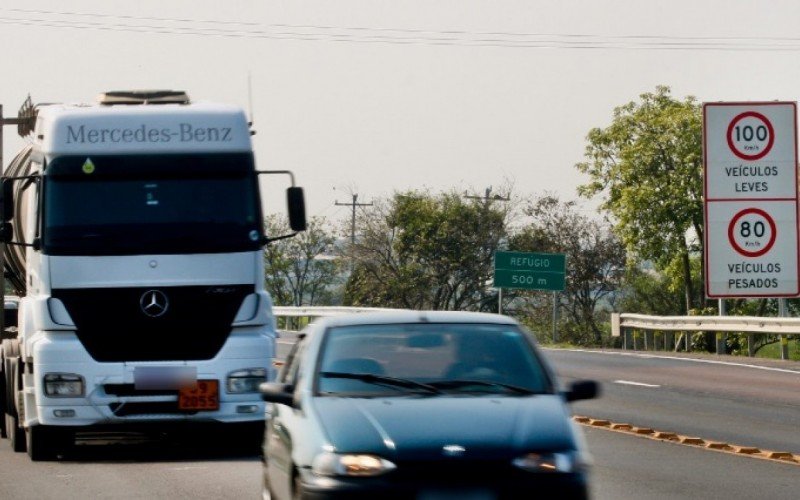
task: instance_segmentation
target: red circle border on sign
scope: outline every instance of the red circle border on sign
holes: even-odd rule
[[[736,156],[742,159],[751,161],[760,159],[767,155],[773,146],[774,142],[774,129],[771,123],[763,114],[752,111],[747,111],[736,116],[729,125],[726,136],[727,142],[730,149]],[[731,136],[735,125],[741,120],[750,117],[756,118],[763,121],[767,127],[769,135],[769,139],[767,145],[763,151],[755,155],[746,155],[737,150],[732,140]]]
[[[756,208],[747,208],[737,213],[732,219],[728,227],[728,238],[734,250],[738,253],[746,257],[758,257],[764,255],[771,249],[775,242],[777,236],[777,232],[775,222],[769,214],[763,210]],[[738,220],[743,216],[751,213],[759,215],[766,219],[770,227],[771,233],[770,239],[764,248],[753,252],[748,251],[742,248],[736,243],[734,233],[734,228]]]

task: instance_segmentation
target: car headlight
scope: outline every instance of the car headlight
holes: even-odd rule
[[[84,393],[84,378],[77,374],[63,373],[47,373],[44,377],[44,383],[45,395],[49,397],[66,397],[64,398],[81,397]]]
[[[252,393],[258,393],[260,383],[266,382],[266,369],[262,368],[253,368],[236,371],[227,375],[227,392],[231,394]]]
[[[381,475],[397,468],[393,463],[376,455],[362,454],[340,454],[325,452],[316,456],[312,462],[312,470],[315,474],[325,476],[350,476],[365,477]]]
[[[566,473],[579,472],[586,469],[590,465],[590,461],[585,454],[573,451],[567,452],[530,453],[512,460],[513,465],[521,469],[531,472],[543,472]]]

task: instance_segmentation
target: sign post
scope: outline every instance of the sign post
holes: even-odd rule
[[[798,261],[798,206],[796,102],[706,103],[703,107],[703,122],[705,249],[706,278],[705,289],[707,298],[734,298],[795,297],[800,295],[800,265]]]

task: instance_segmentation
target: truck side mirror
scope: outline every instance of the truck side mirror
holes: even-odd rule
[[[13,235],[13,225],[9,222],[2,222],[0,225],[0,242],[4,243],[8,243],[12,241]]]
[[[7,222],[13,219],[14,215],[14,206],[13,179],[3,179],[2,184],[2,220]]]
[[[303,189],[300,187],[294,187],[294,186],[287,189],[287,196],[289,223],[292,230],[297,232],[306,230],[306,222],[305,207]]]

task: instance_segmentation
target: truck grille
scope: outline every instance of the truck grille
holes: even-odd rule
[[[245,297],[254,292],[254,285],[241,285],[169,287],[126,288],[58,289],[52,291],[53,297],[61,300],[75,323],[77,336],[92,357],[101,362],[138,361],[199,360],[212,359],[223,346],[231,330],[231,324]]]

